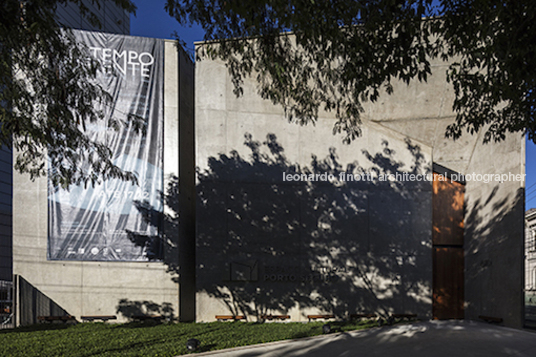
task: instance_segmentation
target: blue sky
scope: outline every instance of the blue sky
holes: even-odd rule
[[[176,31],[184,42],[185,41],[189,50],[193,51],[194,47],[193,42],[203,40],[204,33],[200,26],[188,27],[181,27],[178,22],[164,11],[165,0],[133,0],[137,7],[136,16],[131,15],[131,35],[169,39],[174,39],[173,33]]]
[[[135,3],[138,8],[136,16],[131,16],[131,35],[170,39],[174,38],[172,34],[176,31],[183,41],[185,41],[189,50],[193,53],[194,46],[193,42],[203,40],[203,32],[201,28],[197,26],[191,27],[183,27],[179,25],[177,21],[169,16],[164,10],[165,0],[134,0]],[[532,158],[536,158],[536,146],[534,143],[527,141],[526,150],[526,209],[536,207],[536,164]]]

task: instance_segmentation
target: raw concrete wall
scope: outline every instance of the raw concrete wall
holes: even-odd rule
[[[178,79],[179,89],[179,153],[177,157],[179,161],[179,190],[178,194],[179,216],[179,268],[178,272],[180,281],[179,288],[179,313],[180,321],[195,321],[196,312],[195,307],[195,296],[196,292],[195,273],[195,223],[196,219],[195,208],[195,162],[194,91],[194,65],[185,52],[181,50],[178,57],[180,70]]]
[[[69,261],[47,261],[47,178],[43,177],[31,182],[27,176],[14,172],[13,268],[14,274],[20,276],[36,289],[41,295],[45,296],[69,314],[79,317],[83,315],[116,315],[120,307],[124,310],[126,306],[146,301],[158,304],[171,303],[176,316],[178,299],[178,288],[162,263],[144,262],[91,262]],[[17,316],[27,309],[22,305],[31,303],[28,300],[17,303]]]
[[[433,74],[426,83],[394,83],[395,94],[382,96],[378,102],[365,104],[361,137],[348,146],[341,144],[341,137],[332,136],[333,113],[322,113],[316,126],[300,127],[287,123],[281,108],[259,98],[254,80],[245,80],[243,97],[235,98],[224,63],[204,59],[196,64],[196,150],[198,170],[197,320],[213,320],[216,314],[234,313],[252,316],[268,313],[289,313],[293,320],[301,320],[310,312],[330,312],[341,314],[360,312],[412,312],[424,317],[431,317],[431,229],[431,183],[311,183],[283,182],[282,173],[333,173],[375,170],[379,172],[430,172],[432,161],[462,174],[510,173],[524,174],[524,142],[521,135],[507,135],[505,142],[482,144],[482,133],[474,136],[466,134],[456,141],[445,138],[445,129],[456,117],[451,108],[454,96],[444,74],[447,64],[439,62],[433,64]],[[523,251],[523,182],[473,182],[467,183],[465,201],[465,317],[475,320],[480,314],[502,317],[507,326],[522,327]],[[305,277],[305,282],[289,282],[290,278],[301,279]]]
[[[164,232],[165,245],[164,262],[113,262],[47,261],[47,177],[41,177],[32,182],[27,175],[14,173],[13,210],[13,269],[15,274],[32,286],[39,296],[44,296],[67,313],[79,317],[85,315],[118,315],[120,322],[124,315],[148,312],[170,315],[177,318],[181,310],[179,306],[179,282],[177,269],[179,233],[175,216],[177,209],[172,199],[166,199],[165,213],[172,218],[165,221]],[[179,98],[182,90],[186,91],[191,89],[179,86],[179,55],[174,43],[166,40],[165,49],[164,147],[164,171],[166,192],[173,192],[179,173]],[[17,309],[18,317],[24,311],[28,311],[28,304],[36,303],[24,300],[19,302]],[[180,118],[191,127],[193,118],[187,110]],[[191,66],[185,65],[184,70],[191,71]],[[188,156],[194,156],[191,147]],[[189,150],[185,146],[180,149]],[[30,323],[35,321],[23,321]]]
[[[332,114],[323,114],[315,126],[296,126],[288,123],[281,109],[256,96],[254,81],[246,81],[243,98],[236,99],[225,66],[217,61],[202,60],[196,63],[196,152],[198,169],[197,244],[197,321],[212,321],[216,315],[234,314],[244,315],[253,320],[264,314],[290,314],[292,321],[305,321],[308,314],[333,313],[342,316],[355,313],[416,313],[422,318],[431,318],[432,285],[431,222],[431,182],[369,181],[350,182],[340,179],[340,174],[431,174],[432,150],[430,146],[371,122],[363,124],[363,137],[348,145],[342,144],[341,138],[332,136]],[[290,181],[282,177],[286,174],[333,175],[335,180],[307,182]]]
[[[523,326],[524,304],[524,182],[507,181],[501,182],[485,183],[470,181],[467,185],[466,211],[465,218],[466,286],[465,284],[466,317],[475,319],[480,315],[502,317],[505,325],[519,328]],[[477,147],[469,162],[468,171],[481,173],[506,174],[525,174],[524,162],[525,158],[524,138],[520,135],[511,135],[499,145],[485,145]]]
[[[12,279],[12,168],[12,150],[9,148],[4,146],[0,148],[0,280],[11,281]]]
[[[468,179],[465,194],[465,318],[476,319],[481,315],[503,318],[505,325],[519,328],[523,327],[523,299],[524,269],[523,265],[524,233],[524,181],[512,180],[510,175],[507,180],[477,181]],[[414,84],[408,87],[402,83],[394,84],[395,92],[392,96],[384,96],[376,103],[367,106],[366,117],[382,125],[432,146],[434,162],[464,175],[480,174],[525,175],[525,143],[522,134],[508,134],[502,142],[483,144],[484,132],[473,135],[465,133],[456,141],[445,138],[446,127],[453,122],[455,114],[451,109],[454,97],[452,89],[445,79],[446,63],[436,62],[433,67],[433,74],[426,84]]]
[[[12,188],[12,150],[8,147],[2,147],[0,150],[0,280],[12,280],[12,208],[11,206],[13,197]],[[119,8],[115,3],[103,2],[100,8],[97,7],[89,1],[83,1],[84,5],[95,14],[102,24],[101,31],[111,33],[130,34],[130,14]],[[56,10],[56,15],[60,23],[71,28],[87,30],[100,30],[96,26],[89,24],[85,18],[81,15],[78,5],[71,3],[63,5],[59,4]]]

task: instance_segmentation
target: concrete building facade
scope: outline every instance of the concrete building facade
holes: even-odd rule
[[[4,281],[3,286],[11,286],[13,278],[13,213],[12,209],[13,197],[13,154],[11,148],[4,146],[0,148],[0,281]],[[58,22],[63,26],[75,29],[92,30],[120,34],[130,34],[130,14],[118,6],[114,3],[103,1],[100,7],[90,1],[82,1],[83,5],[101,21],[101,27],[90,24],[87,20],[81,13],[78,5],[73,3],[58,4],[56,11]],[[11,306],[11,301],[6,300],[4,304]]]
[[[45,176],[31,181],[28,175],[13,173],[13,273],[15,277],[15,312],[17,325],[25,325],[37,322],[37,316],[71,315],[78,318],[85,315],[118,315],[119,321],[124,321],[126,317],[138,314],[160,314],[172,320],[193,320],[195,315],[193,303],[194,292],[191,288],[194,275],[187,267],[182,268],[181,263],[188,263],[188,250],[192,247],[195,216],[193,210],[194,197],[193,114],[193,64],[186,54],[177,48],[173,41],[164,41],[164,146],[163,159],[164,187],[166,192],[178,192],[177,198],[165,200],[164,215],[170,219],[164,219],[162,234],[164,252],[163,261],[125,262],[47,260],[48,222],[49,212],[47,202],[49,185]],[[187,258],[180,258],[185,253]],[[179,294],[184,297],[180,301]]]
[[[181,320],[214,321],[217,315],[243,315],[249,320],[264,320],[267,315],[288,315],[291,321],[307,321],[309,315],[332,315],[345,318],[353,314],[414,314],[423,319],[498,317],[506,326],[523,327],[524,245],[524,137],[509,133],[502,142],[483,144],[483,132],[473,136],[466,134],[456,141],[445,138],[445,129],[456,118],[449,106],[454,97],[444,75],[448,63],[436,62],[427,83],[393,83],[394,94],[364,105],[362,136],[348,145],[332,133],[334,113],[322,112],[315,125],[299,126],[287,123],[282,109],[259,97],[254,79],[245,79],[243,97],[236,97],[224,62],[205,59],[195,65],[195,86],[193,66],[171,41],[165,43],[164,79],[164,171],[166,179],[163,239],[165,252],[162,262],[47,261],[48,213],[46,176],[31,182],[26,175],[13,174],[13,272],[16,277],[16,309],[19,325],[35,322],[37,316],[69,314],[73,316],[158,313]]]
[[[254,79],[245,79],[243,97],[236,98],[225,64],[216,60],[205,59],[196,63],[196,155],[198,171],[197,194],[197,321],[213,321],[216,315],[243,315],[254,321],[270,314],[289,315],[292,321],[306,321],[311,314],[332,314],[342,317],[361,313],[383,315],[402,313],[416,314],[421,318],[459,318],[476,319],[482,315],[502,318],[506,326],[523,327],[523,243],[524,139],[520,134],[507,135],[503,142],[483,144],[483,132],[473,136],[465,134],[457,141],[445,138],[445,129],[455,118],[450,105],[455,97],[445,78],[446,62],[433,63],[433,74],[426,83],[393,83],[395,94],[382,96],[376,103],[365,103],[362,128],[363,136],[344,146],[340,137],[332,135],[334,113],[321,112],[315,125],[299,126],[287,123],[282,108],[260,98]],[[431,176],[434,172],[443,174],[444,180]],[[444,238],[447,231],[458,236]]]

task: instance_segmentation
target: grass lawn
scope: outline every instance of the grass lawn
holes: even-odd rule
[[[201,341],[199,352],[229,348],[281,340],[321,335],[324,322],[298,323],[265,323],[227,322],[214,322],[212,323],[189,323],[167,324],[131,323],[125,324],[83,323],[75,325],[51,324],[43,324],[9,330],[0,330],[0,356],[129,356],[174,356],[188,353],[185,342],[190,338],[195,338]],[[362,329],[378,325],[375,321],[357,321],[353,322],[329,322],[334,332]]]

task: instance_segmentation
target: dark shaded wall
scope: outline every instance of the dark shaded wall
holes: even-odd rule
[[[178,80],[179,90],[178,106],[179,114],[179,176],[178,209],[179,223],[178,227],[179,233],[179,321],[195,321],[195,294],[196,290],[195,273],[195,222],[196,218],[195,207],[195,123],[194,96],[194,81],[195,77],[194,64],[184,51],[179,50],[179,76]]]
[[[306,321],[309,314],[329,313],[343,317],[357,313],[374,313],[385,316],[391,313],[414,313],[423,318],[430,318],[432,309],[431,181],[380,180],[379,175],[431,174],[431,147],[371,122],[363,123],[363,137],[348,145],[332,135],[333,117],[323,114],[315,125],[299,127],[288,123],[281,109],[257,97],[254,80],[245,81],[244,96],[237,99],[233,93],[225,65],[217,61],[202,60],[196,63],[196,136],[197,188],[197,321],[212,321],[216,315],[246,315],[249,321],[261,320],[265,314],[289,314],[292,321]],[[325,176],[311,181],[290,180],[283,177],[302,174]],[[340,174],[353,176],[363,174],[376,175],[377,179],[341,180]]]
[[[4,280],[11,281],[13,272],[12,267],[13,263],[12,256],[12,191],[13,187],[12,180],[12,150],[5,146],[0,149],[0,280]]]
[[[374,313],[385,316],[391,313],[415,313],[421,318],[431,318],[431,193],[430,182],[409,183],[373,181],[369,182],[281,182],[284,174],[340,175],[361,172],[362,165],[341,165],[335,148],[323,158],[313,159],[309,166],[299,166],[288,161],[275,134],[268,134],[264,141],[246,136],[246,142],[253,154],[248,157],[233,153],[209,158],[209,168],[198,175],[198,286],[199,292],[198,319],[205,321],[222,314],[246,315],[251,320],[262,320],[262,314],[290,314],[293,321],[307,320],[307,314],[329,313],[342,317],[357,313]],[[383,150],[370,155],[363,164],[372,164],[371,171],[403,174],[407,168],[413,174],[430,172],[430,166],[420,146],[408,141],[406,149],[395,148],[396,144],[385,141]]]
[[[16,312],[16,326],[25,326],[38,323],[38,316],[66,316],[70,314],[53,300],[48,296],[44,294],[27,280],[20,276],[16,275],[15,278],[15,286],[16,296],[15,300]]]

